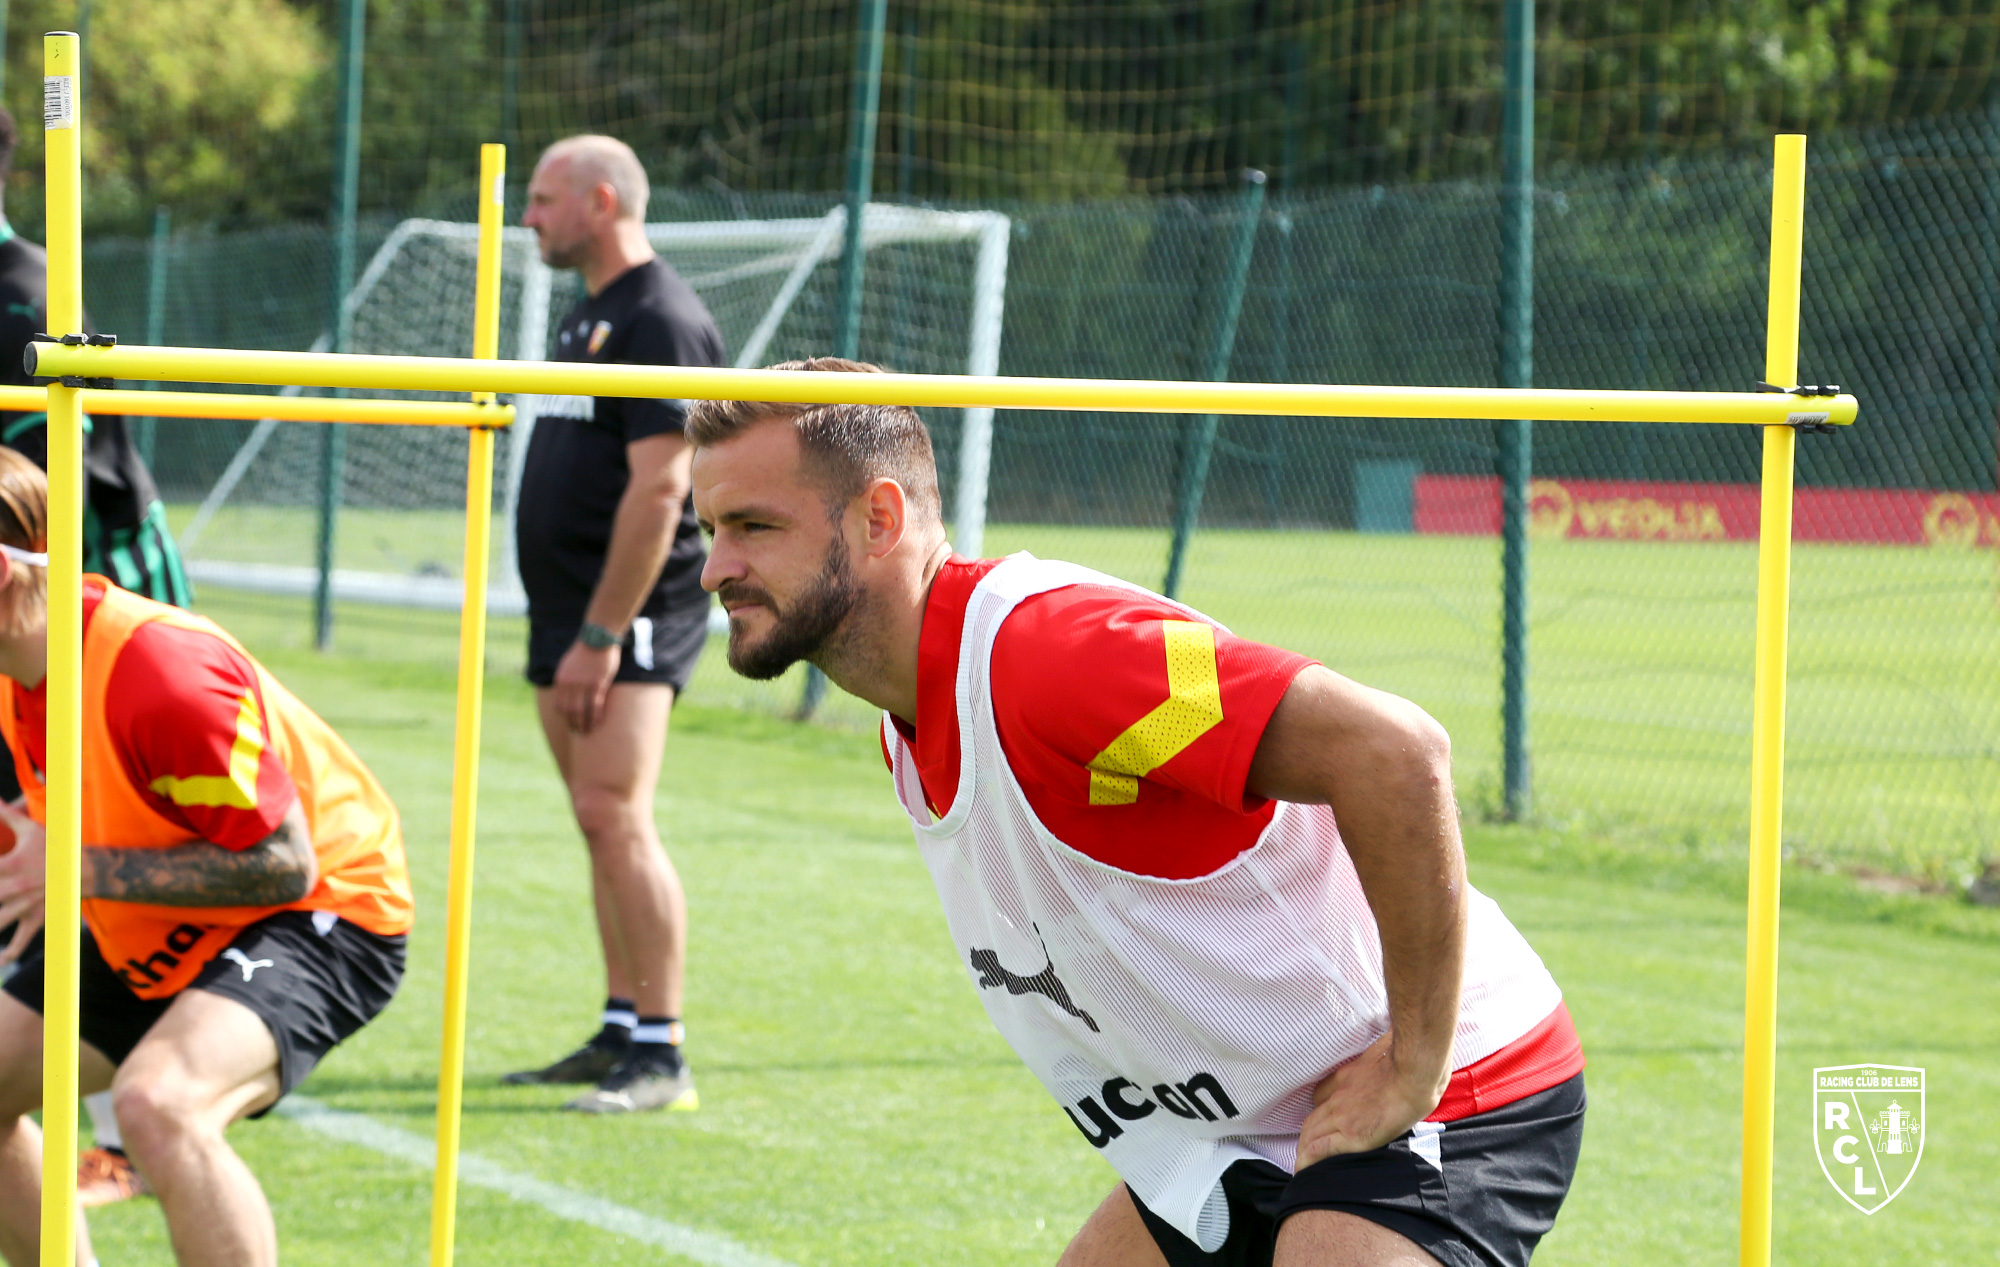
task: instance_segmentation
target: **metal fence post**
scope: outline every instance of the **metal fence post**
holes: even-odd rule
[[[356,248],[361,104],[365,31],[366,0],[343,0],[338,124],[339,146],[334,188],[334,257],[330,289],[331,351],[347,352],[352,327],[346,299],[353,281]],[[332,576],[336,522],[344,477],[344,425],[329,423],[322,435],[314,601],[315,646],[328,650],[333,637]]]
[[[1242,174],[1244,193],[1235,236],[1204,374],[1205,381],[1226,381],[1263,206],[1266,178],[1262,171],[1247,168]],[[1170,555],[1162,590],[1167,597],[1176,597],[1183,574],[1188,546],[1199,516],[1220,415],[1209,414],[1191,417],[1183,426],[1181,457]]]
[[[863,243],[864,220],[872,186],[887,8],[886,0],[865,0],[857,35],[854,87],[846,168],[845,222],[836,310],[835,352],[851,360],[859,357],[865,263]],[[810,718],[825,695],[826,679],[816,666],[808,665],[804,692],[797,717],[801,720]]]
[[[1534,0],[1508,0],[1504,21],[1503,174],[1498,358],[1500,386],[1517,389],[1533,386],[1534,90]],[[1532,463],[1532,422],[1518,420],[1496,423],[1502,508],[1502,790],[1506,817],[1517,820],[1526,814],[1531,796],[1527,674],[1528,652],[1528,492]]]
[[[845,191],[846,219],[836,312],[835,353],[851,359],[859,356],[864,270],[863,237],[866,208],[871,193],[880,96],[887,0],[866,0],[857,37],[854,94],[850,119]]]
[[[524,44],[525,0],[505,0],[504,17],[501,128],[502,144],[513,148],[519,141],[519,99],[520,69]]]
[[[2000,334],[2000,85],[1990,90],[1983,120],[1984,179],[1982,183],[1981,264],[1978,281],[1979,333],[1973,344],[1978,361],[1977,399],[1995,424],[1994,447],[1989,454],[1995,462],[1990,485],[2000,492],[2000,365],[1996,364],[1994,341]]]
[[[165,322],[171,219],[169,208],[158,206],[155,211],[149,269],[146,339],[149,346],[162,346],[165,341]],[[153,416],[134,419],[134,443],[143,461],[149,469],[154,463],[158,419]],[[147,385],[156,390],[160,384],[153,382]]]

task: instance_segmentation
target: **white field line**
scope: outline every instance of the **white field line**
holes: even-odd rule
[[[472,1153],[460,1153],[460,1182],[498,1192],[515,1200],[538,1206],[559,1217],[620,1235],[712,1267],[792,1267],[783,1261],[751,1250],[724,1236],[678,1225],[617,1204],[511,1171]],[[357,1113],[335,1109],[295,1094],[280,1102],[278,1114],[312,1131],[428,1169],[435,1168],[435,1141]]]

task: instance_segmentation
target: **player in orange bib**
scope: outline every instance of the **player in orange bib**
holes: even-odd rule
[[[258,1182],[224,1138],[231,1122],[266,1112],[340,1042],[377,1016],[399,986],[413,907],[397,812],[380,786],[340,738],[213,623],[86,576],[83,591],[83,917],[80,1090],[111,1089],[126,1149],[160,1199],[180,1264],[259,1265],[277,1262],[275,1224]],[[19,965],[0,990],[0,1254],[15,1267],[38,1262],[41,1135],[30,1117],[42,1093],[43,910],[47,620],[45,476],[18,453],[0,447],[0,728],[14,754],[26,805],[0,808],[16,842],[0,859],[0,927],[20,922],[0,961]],[[84,1235],[78,1261],[93,1261]]]
[[[1107,575],[1025,554],[992,561],[959,557],[946,544],[930,437],[910,408],[703,400],[690,413],[695,513],[714,539],[703,579],[729,612],[731,668],[765,679],[803,658],[883,712],[882,749],[964,969],[995,1027],[1122,1181],[1073,1239],[1062,1267],[1523,1267],[1567,1196],[1585,1110],[1582,1049],[1556,980],[1498,906],[1467,882],[1445,732],[1415,704],[1346,679],[1303,656],[1242,639],[1191,608]],[[875,367],[823,358],[779,369],[867,373]]]

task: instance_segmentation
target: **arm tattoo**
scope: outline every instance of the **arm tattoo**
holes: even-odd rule
[[[84,888],[87,897],[183,907],[279,906],[303,899],[313,886],[316,861],[311,841],[291,814],[267,838],[246,850],[232,851],[204,840],[160,849],[88,846],[83,850]]]

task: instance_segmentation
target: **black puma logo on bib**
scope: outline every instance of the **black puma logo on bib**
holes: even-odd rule
[[[1010,995],[1038,994],[1047,998],[1066,1013],[1080,1020],[1093,1032],[1099,1032],[1099,1027],[1092,1017],[1073,1003],[1063,983],[1053,970],[1053,964],[1044,944],[1045,968],[1032,976],[1022,977],[1008,970],[1000,964],[995,950],[972,948],[969,953],[970,965],[980,974],[978,985],[981,989],[1004,987]]]

